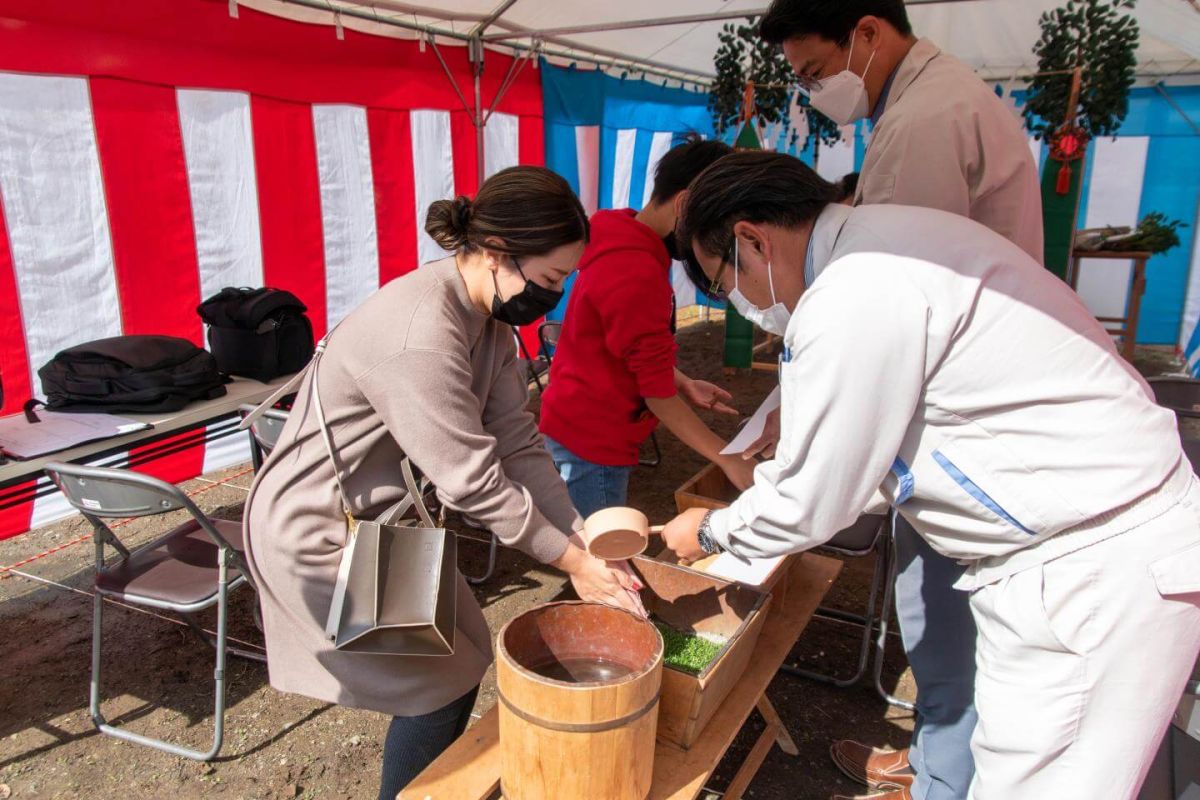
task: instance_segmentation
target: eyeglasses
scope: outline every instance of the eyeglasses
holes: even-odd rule
[[[725,293],[721,286],[721,282],[726,269],[732,262],[736,240],[736,236],[734,236],[726,250],[718,267],[718,269],[709,287],[708,294],[713,297],[724,297]]]

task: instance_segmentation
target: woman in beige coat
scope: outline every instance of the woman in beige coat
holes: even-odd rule
[[[575,268],[588,238],[587,216],[566,181],[543,168],[514,167],[487,179],[474,200],[439,201],[431,205],[425,230],[454,256],[426,265],[384,286],[336,327],[320,363],[318,390],[337,452],[340,474],[356,518],[368,520],[406,494],[399,464],[405,455],[435,484],[441,502],[489,528],[505,544],[566,571],[580,597],[632,608],[632,578],[589,555],[569,538],[583,527],[527,408],[526,380],[517,368],[512,326],[533,322],[557,303],[563,283]],[[381,797],[391,798],[465,729],[480,681],[492,660],[491,637],[481,611],[463,577],[458,575],[455,651],[448,657],[411,657],[335,651],[323,631],[348,532],[333,471],[309,397],[307,377],[278,444],[256,480],[246,506],[247,560],[260,591],[271,684],[278,689],[394,716],[384,748]]]

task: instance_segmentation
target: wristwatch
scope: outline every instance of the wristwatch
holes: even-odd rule
[[[715,540],[712,535],[711,524],[711,518],[713,511],[709,510],[702,519],[698,529],[698,543],[702,550],[707,554],[714,554],[722,551],[721,547]]]

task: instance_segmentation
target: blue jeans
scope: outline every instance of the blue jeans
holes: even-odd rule
[[[937,552],[899,515],[896,527],[897,572],[895,601],[903,642],[917,687],[917,718],[908,758],[916,776],[912,792],[913,800],[965,800],[974,772],[970,743],[977,719],[974,702],[976,627],[969,605],[969,593],[951,588],[965,568]]]
[[[578,512],[585,518],[596,511],[613,506],[624,506],[626,502],[629,479],[633,466],[617,467],[595,464],[582,459],[552,439],[544,436],[545,444],[567,488],[572,501]]]

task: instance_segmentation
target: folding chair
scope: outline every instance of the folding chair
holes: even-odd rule
[[[538,334],[541,345],[542,353],[548,364],[552,363],[552,358],[561,336],[562,323],[557,321],[546,321],[539,326]],[[655,433],[651,432],[650,443],[654,455],[648,458],[644,457],[639,457],[639,464],[643,466],[656,467],[661,463],[662,457],[661,449]]]
[[[226,652],[263,662],[263,654],[227,646],[228,593],[244,584],[254,587],[242,552],[244,548],[241,523],[210,519],[177,487],[151,477],[124,470],[90,467],[54,462],[44,468],[70,502],[94,527],[96,565],[90,693],[90,714],[99,732],[194,760],[210,761],[221,749],[224,728]],[[214,737],[208,751],[198,751],[114,727],[103,717],[100,707],[102,617],[105,599],[177,613],[201,640],[215,649]],[[178,510],[185,510],[192,518],[151,542],[130,551],[103,520],[110,518],[141,518]],[[216,605],[217,629],[215,637],[208,635],[192,615]],[[123,556],[119,561],[107,563],[104,556],[106,544]]]
[[[530,354],[517,328],[513,326],[513,331],[520,355],[517,360],[519,365],[526,369],[527,379],[535,382],[540,392],[544,391],[544,385],[541,378],[549,371],[549,360],[543,356],[535,357]]]
[[[531,356],[517,328],[513,329],[519,352],[521,356],[518,361],[525,369],[529,380],[534,380],[540,392],[545,390],[541,379],[549,370],[552,351],[558,340],[558,336],[561,331],[561,323],[546,321],[538,327],[538,336],[541,343],[542,354],[535,358]],[[494,534],[490,539],[487,569],[481,576],[464,576],[470,585],[477,585],[484,583],[493,575],[497,559],[498,541]]]
[[[268,410],[251,424],[249,431],[251,442],[252,469],[257,473],[266,459],[274,449],[285,424],[288,420],[289,412],[281,409],[272,408]],[[257,407],[252,404],[241,405],[238,410],[243,419]]]
[[[782,665],[781,670],[790,674],[843,688],[857,685],[870,669],[872,635],[878,630],[875,642],[874,684],[879,695],[889,704],[912,710],[912,704],[892,696],[882,687],[882,669],[889,623],[889,612],[896,569],[893,536],[895,510],[885,515],[862,515],[854,524],[838,533],[818,550],[846,557],[863,557],[875,552],[876,558],[865,614],[861,615],[825,607],[817,608],[816,617],[857,625],[862,627],[857,664],[853,674],[845,678],[802,668],[791,664]],[[882,606],[878,604],[881,589],[883,593]]]
[[[559,321],[545,321],[539,325],[538,332],[538,337],[541,344],[541,355],[550,363],[561,336],[562,328],[562,323]]]
[[[1200,417],[1200,380],[1181,376],[1161,376],[1147,379],[1158,404],[1175,412],[1177,416],[1195,418]]]

